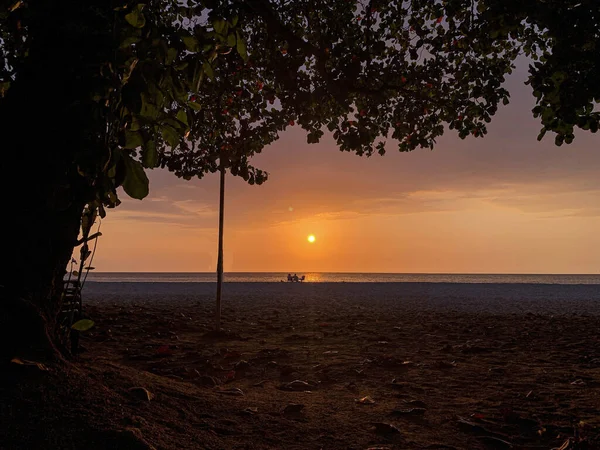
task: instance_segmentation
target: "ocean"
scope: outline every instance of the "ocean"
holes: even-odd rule
[[[543,284],[566,285],[593,285],[600,284],[600,274],[419,274],[397,273],[343,273],[321,272],[304,272],[296,274],[306,276],[305,282],[312,283],[445,283],[468,284]],[[86,281],[116,283],[212,283],[216,282],[216,273],[194,272],[90,272]],[[287,273],[279,272],[230,272],[224,274],[224,281],[228,283],[245,283],[249,282],[266,283],[278,283],[287,279]]]

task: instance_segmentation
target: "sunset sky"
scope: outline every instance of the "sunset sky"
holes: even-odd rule
[[[529,86],[523,84],[527,72],[521,67],[507,83],[512,103],[498,111],[485,138],[461,140],[450,131],[440,139],[434,151],[422,150],[400,154],[389,140],[387,155],[364,158],[339,151],[327,134],[318,145],[306,144],[305,132],[296,127],[284,132],[279,140],[254,159],[254,164],[270,173],[269,181],[262,186],[249,186],[229,175],[227,179],[225,221],[225,271],[293,271],[455,273],[600,273],[600,135],[578,132],[572,146],[555,147],[551,132],[541,143],[535,140],[541,125],[530,115],[534,102]],[[185,181],[159,169],[152,171],[150,197],[140,202],[120,194],[124,203],[105,218],[94,265],[98,271],[214,271],[216,266],[218,211],[218,175],[201,180]],[[313,244],[306,239],[312,233],[316,238]]]

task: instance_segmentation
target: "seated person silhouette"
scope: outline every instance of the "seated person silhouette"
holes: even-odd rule
[[[288,273],[287,277],[287,281],[290,282],[294,281],[293,280],[293,279],[290,273]]]
[[[299,280],[298,276],[296,275],[298,274],[294,274],[293,277],[292,276],[294,282],[298,282]]]

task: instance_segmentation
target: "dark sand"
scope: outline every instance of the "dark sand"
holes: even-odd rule
[[[143,448],[172,449],[548,449],[600,449],[600,286],[411,284],[332,284],[242,283],[225,285],[223,304],[224,337],[212,336],[214,286],[209,284],[88,283],[84,291],[87,311],[97,324],[82,340],[86,350],[79,358],[90,377],[111,391],[109,398],[118,403],[121,412],[114,424],[130,431]],[[133,387],[143,387],[153,394],[152,400],[138,399]]]

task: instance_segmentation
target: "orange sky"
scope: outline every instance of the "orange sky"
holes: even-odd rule
[[[540,127],[530,112],[534,102],[528,86],[523,86],[524,72],[519,70],[507,84],[513,100],[496,115],[485,138],[461,140],[449,133],[440,140],[434,151],[424,150],[400,154],[391,143],[385,157],[362,158],[338,151],[330,138],[325,137],[319,145],[308,145],[303,130],[293,129],[253,160],[255,165],[270,172],[270,180],[262,186],[250,186],[230,176],[226,180],[225,271],[287,271],[481,273],[599,273],[600,265],[600,136],[578,133],[572,146],[555,147],[550,133],[542,143],[535,141]],[[165,171],[155,170],[151,173],[151,196],[140,203],[121,194],[123,204],[105,218],[94,265],[98,271],[215,271],[216,261],[218,206],[218,178],[213,175],[204,180],[182,181]],[[314,233],[317,242],[310,244],[306,237]]]

